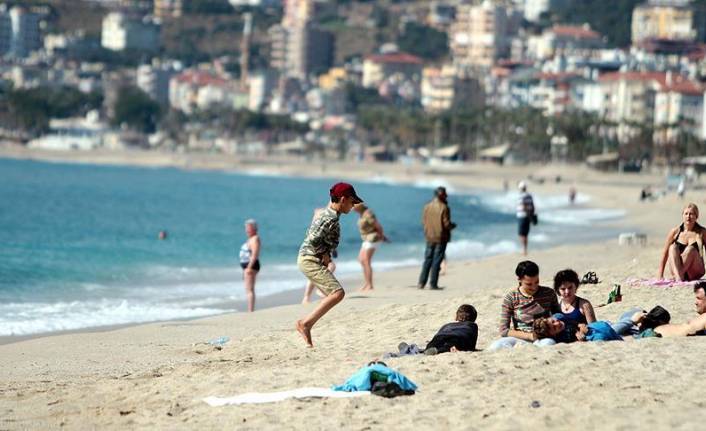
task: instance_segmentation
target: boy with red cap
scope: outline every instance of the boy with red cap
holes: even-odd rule
[[[302,336],[309,347],[313,347],[311,329],[319,319],[344,298],[345,294],[341,285],[335,277],[329,270],[327,266],[331,259],[331,254],[337,249],[340,238],[340,230],[339,217],[341,213],[348,214],[355,204],[363,202],[357,195],[352,185],[340,182],[334,185],[330,190],[330,203],[313,221],[300,248],[297,262],[300,270],[316,287],[326,295],[309,315],[296,322],[296,329]]]

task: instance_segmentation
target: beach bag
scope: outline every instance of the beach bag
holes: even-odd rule
[[[667,310],[662,307],[658,305],[656,306],[647,313],[641,322],[639,326],[639,333],[649,329],[653,329],[659,326],[669,323],[671,318],[670,314]]]
[[[531,216],[531,221],[533,225],[537,225],[538,223],[538,217],[536,213],[533,213]]]

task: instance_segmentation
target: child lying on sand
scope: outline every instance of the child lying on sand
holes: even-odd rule
[[[415,344],[400,343],[399,347],[400,355],[406,355],[423,353],[428,355],[432,355],[440,353],[464,351],[475,351],[478,334],[478,328],[475,322],[477,316],[477,312],[473,306],[468,304],[463,304],[457,309],[455,321],[444,325],[440,328],[432,339],[423,350],[418,348]],[[398,356],[398,354],[389,354],[385,357]]]

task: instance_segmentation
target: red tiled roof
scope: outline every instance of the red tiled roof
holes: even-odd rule
[[[216,86],[227,86],[228,81],[209,72],[194,70],[186,70],[174,78],[179,82],[188,83],[199,86],[205,86],[209,85]]]
[[[377,63],[399,63],[416,64],[423,64],[423,60],[419,57],[409,54],[400,52],[400,53],[381,54],[371,55],[367,56],[366,59]]]
[[[599,39],[603,36],[599,33],[583,26],[564,26],[558,25],[553,27],[551,31],[557,35],[568,37],[571,37],[579,39]]]
[[[536,75],[537,78],[541,80],[547,80],[564,81],[572,78],[582,76],[575,72],[563,72],[555,73],[541,72]]]
[[[604,82],[624,80],[633,81],[655,81],[659,86],[661,91],[695,95],[704,94],[704,88],[700,83],[693,81],[682,75],[676,73],[672,73],[670,78],[666,72],[638,72],[633,71],[629,72],[613,72],[604,74],[599,77],[599,81]]]

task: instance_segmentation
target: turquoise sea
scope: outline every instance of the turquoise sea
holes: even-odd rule
[[[101,326],[203,316],[232,311],[235,303],[244,298],[237,252],[244,239],[243,220],[254,217],[259,223],[263,247],[257,290],[259,296],[304,287],[304,280],[296,268],[296,253],[315,208],[326,204],[330,185],[339,179],[308,179],[214,172],[46,163],[0,159],[0,335],[21,335]],[[354,184],[359,194],[376,213],[392,242],[379,250],[373,263],[376,270],[420,264],[424,246],[420,222],[421,209],[440,181],[400,186],[380,177]],[[516,193],[449,189],[453,220],[459,225],[448,251],[449,260],[470,259],[517,250],[514,210]],[[587,207],[590,197],[579,195],[579,206],[569,208],[566,196],[535,196],[541,222],[531,234],[532,246],[544,247],[559,243],[569,233],[579,240],[598,239],[612,233],[605,229],[585,229],[589,225],[623,216],[620,212]],[[339,250],[339,274],[343,277],[360,271],[356,258],[360,244],[356,226],[357,213],[342,217],[343,236]],[[160,242],[157,238],[159,230],[168,230],[168,239]]]

